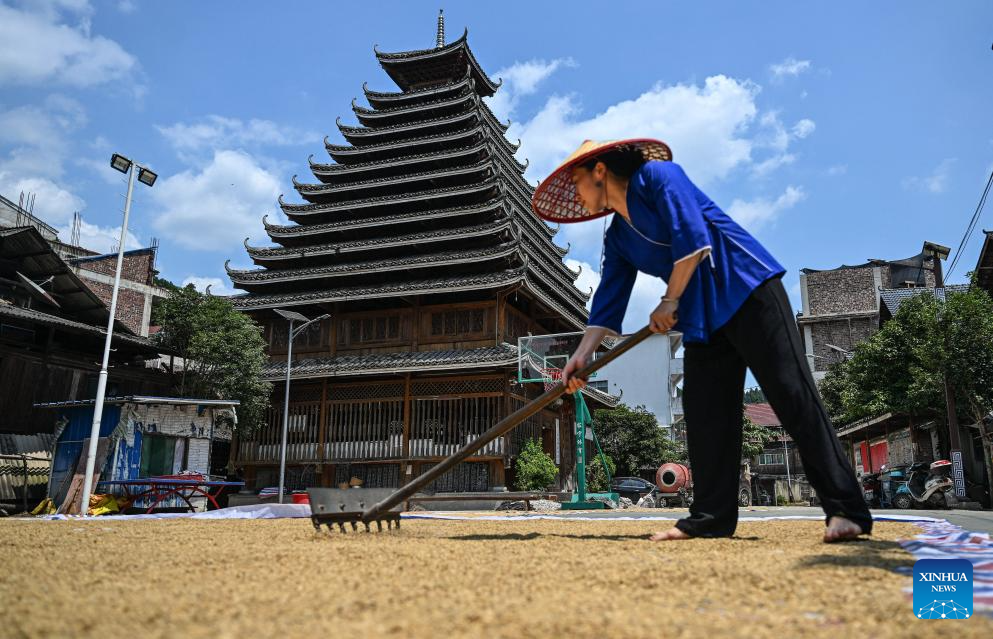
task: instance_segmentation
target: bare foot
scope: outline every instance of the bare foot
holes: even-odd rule
[[[674,526],[672,528],[654,533],[649,539],[656,542],[661,541],[678,540],[689,539],[691,536]]]
[[[861,528],[854,522],[844,517],[838,516],[833,516],[829,520],[824,536],[824,543],[831,543],[856,539],[859,535],[863,534]]]

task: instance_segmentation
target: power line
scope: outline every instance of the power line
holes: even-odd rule
[[[991,173],[975,211],[963,236],[956,250],[956,254],[948,270],[945,278],[946,280],[950,278],[962,254],[964,248],[968,242],[977,224],[986,201],[988,195],[993,184],[993,170]]]

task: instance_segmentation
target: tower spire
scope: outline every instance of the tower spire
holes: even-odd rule
[[[437,28],[436,44],[436,48],[442,48],[445,44],[444,23],[443,10],[442,8],[439,12]]]

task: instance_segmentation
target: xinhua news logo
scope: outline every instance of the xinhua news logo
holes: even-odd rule
[[[972,615],[973,605],[973,568],[971,563],[962,559],[920,559],[914,565],[913,603],[915,616],[920,619],[967,619]]]

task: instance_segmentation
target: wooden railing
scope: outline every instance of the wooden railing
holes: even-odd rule
[[[313,392],[303,401],[290,401],[287,437],[287,462],[312,463],[446,457],[474,439],[502,418],[507,399],[502,389],[503,378],[436,378],[408,383],[351,385],[323,392],[328,399],[311,399]],[[267,417],[267,425],[252,436],[239,442],[236,458],[241,462],[278,462],[282,435],[283,410],[281,403],[272,405]],[[507,439],[500,438],[478,453],[478,457],[505,457],[508,453]],[[529,432],[535,428],[522,425]]]

